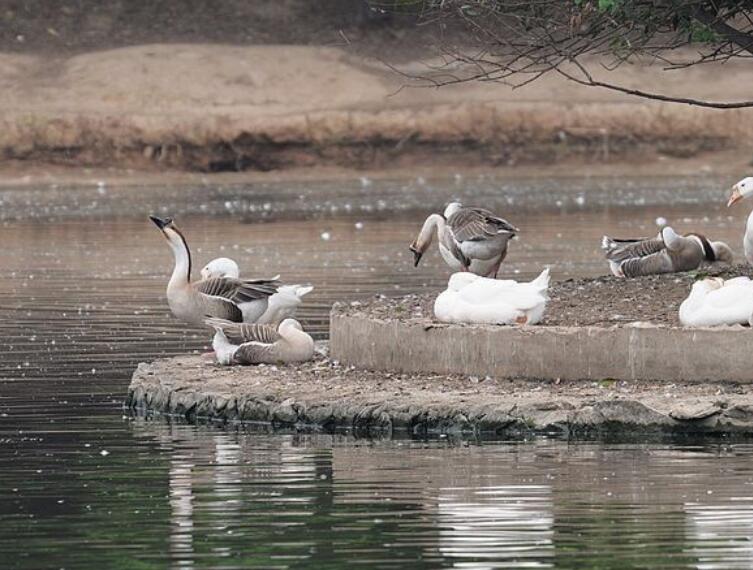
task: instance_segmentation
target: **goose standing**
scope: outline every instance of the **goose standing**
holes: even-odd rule
[[[255,322],[259,324],[277,324],[288,318],[292,318],[295,314],[297,309],[303,301],[303,297],[313,290],[313,286],[307,285],[293,284],[295,285],[283,285],[278,288],[277,292],[269,297],[267,309]],[[239,268],[236,262],[232,259],[223,257],[214,259],[202,268],[201,273],[202,279],[224,277],[238,279],[240,275]]]
[[[602,247],[606,252],[606,256],[613,274],[619,277],[630,277],[695,270],[704,262],[714,262],[718,261],[730,263],[734,257],[727,243],[717,241],[711,242],[705,237],[699,234],[690,233],[683,236],[678,234],[669,226],[664,226],[656,238],[616,239],[604,236],[602,240]]]
[[[235,322],[255,322],[267,310],[268,298],[276,292],[279,284],[277,278],[245,280],[229,278],[211,278],[191,283],[191,254],[184,236],[174,224],[172,219],[162,219],[155,216],[149,216],[153,223],[159,228],[172,250],[175,262],[173,272],[167,287],[167,296],[168,304],[174,316],[192,324],[202,324],[207,316],[220,318]]]
[[[433,214],[426,219],[416,240],[411,244],[410,249],[414,254],[414,266],[418,265],[424,253],[430,246],[435,233],[437,234],[440,254],[449,267],[454,271],[467,271],[480,276],[496,278],[500,266],[506,257],[509,240],[520,231],[507,221],[486,209],[471,207],[464,207],[458,202],[452,202],[446,208],[443,215]]]
[[[548,267],[535,279],[528,283],[520,283],[513,280],[497,280],[478,276],[468,272],[459,272],[452,275],[449,280],[447,289],[439,295],[435,302],[434,311],[436,318],[442,322],[474,324],[497,324],[501,325],[516,324],[536,324],[542,320],[548,298],[547,291],[550,279]]]
[[[312,359],[314,352],[314,342],[311,336],[304,332],[299,322],[293,319],[284,319],[277,328],[269,325],[234,323],[220,319],[206,319],[205,323],[215,329],[213,347],[218,363],[225,365],[241,364],[241,365],[303,362]]]
[[[743,276],[727,280],[719,278],[709,278],[694,282],[688,297],[682,303],[679,310],[679,319],[684,326],[695,327],[701,327],[742,324],[749,324],[753,313],[753,282],[747,277]]]
[[[735,184],[732,188],[732,192],[728,200],[727,205],[729,207],[742,200],[750,197],[753,193],[753,177],[746,177]],[[747,219],[743,241],[745,257],[749,264],[753,264],[753,210]]]

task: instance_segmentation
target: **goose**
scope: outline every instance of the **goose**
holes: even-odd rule
[[[729,207],[742,200],[750,197],[753,193],[753,177],[746,177],[735,184],[732,188],[732,192],[728,200],[727,205]],[[745,257],[749,264],[753,264],[753,210],[747,219],[745,232],[743,240],[744,252]]]
[[[726,243],[718,241],[712,242],[700,234],[690,233],[683,236],[678,234],[669,226],[665,226],[655,238],[623,239],[616,239],[606,236],[602,237],[602,247],[605,251],[612,273],[618,277],[630,277],[695,270],[704,262],[731,262],[733,258],[732,251]]]
[[[467,272],[459,272],[452,275],[449,280],[447,289],[437,297],[434,307],[435,318],[445,323],[492,324],[504,325],[515,324],[536,324],[542,320],[548,298],[547,291],[550,279],[548,267],[533,281],[526,283],[519,283],[513,280],[499,280],[483,277]]]
[[[314,353],[314,342],[311,336],[304,332],[299,322],[294,319],[284,319],[276,329],[270,325],[235,323],[223,319],[209,318],[204,322],[215,330],[212,346],[219,364],[228,365],[238,364],[242,365],[304,362],[310,360]]]
[[[500,266],[507,254],[508,242],[519,230],[507,221],[486,209],[471,207],[464,207],[458,202],[452,202],[446,208],[443,214],[433,214],[427,217],[419,234],[409,248],[414,253],[414,266],[418,266],[423,255],[431,244],[434,234],[437,234],[440,254],[449,267],[454,271],[469,271],[477,275],[496,278]]]
[[[288,318],[292,318],[295,314],[297,309],[303,301],[303,297],[312,291],[314,286],[295,284],[279,286],[278,291],[269,297],[267,309],[255,322],[259,324],[277,324]],[[202,268],[201,273],[202,279],[206,279],[222,277],[238,279],[240,274],[238,264],[230,258],[215,258]]]
[[[191,283],[191,255],[185,237],[170,218],[164,219],[154,216],[150,216],[151,221],[159,228],[172,250],[175,262],[173,272],[167,286],[167,296],[168,304],[174,316],[191,324],[202,325],[207,316],[221,318],[234,322],[255,322],[268,308],[268,298],[278,290],[278,278],[245,280],[230,278],[210,278]]]
[[[716,277],[697,281],[693,284],[690,294],[682,303],[679,310],[679,319],[683,326],[690,327],[703,327],[742,324],[749,324],[753,313],[753,282],[747,277],[743,276],[727,280]]]

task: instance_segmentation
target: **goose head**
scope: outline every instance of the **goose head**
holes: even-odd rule
[[[713,277],[696,281],[692,286],[691,291],[692,294],[706,294],[714,290],[722,288],[724,285],[724,280],[718,277]]]
[[[753,177],[746,177],[738,182],[732,187],[732,191],[728,200],[727,205],[729,207],[741,200],[750,197],[753,192]]]
[[[218,278],[222,278],[223,277],[237,279],[239,276],[239,268],[236,262],[229,258],[221,257],[223,258],[217,258],[209,262],[201,269],[201,279]]]
[[[459,272],[452,274],[448,282],[448,290],[457,292],[461,290],[478,279],[479,277],[478,275],[468,272]]]
[[[278,332],[283,335],[286,331],[295,330],[299,331],[303,331],[302,325],[295,319],[287,318],[282,321],[278,327]]]
[[[671,247],[680,237],[670,226],[666,226],[661,229],[660,234],[662,240],[667,247]]]
[[[457,201],[453,201],[448,203],[443,213],[444,218],[447,219],[455,213],[462,208],[462,204]]]
[[[432,214],[426,219],[422,228],[417,237],[409,247],[414,256],[414,267],[417,267],[423,255],[431,244],[434,232],[439,228],[444,226],[445,218],[438,214]]]
[[[733,253],[730,247],[724,242],[718,241],[709,242],[714,252],[715,260],[725,263],[733,263]]]
[[[176,227],[172,218],[161,218],[156,216],[150,215],[149,218],[157,227],[170,244],[184,241],[180,230]]]

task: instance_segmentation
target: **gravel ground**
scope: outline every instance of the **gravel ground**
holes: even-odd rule
[[[670,326],[680,326],[678,315],[679,306],[687,296],[694,281],[705,276],[719,276],[725,279],[743,275],[753,277],[753,267],[742,264],[731,266],[715,266],[692,272],[623,279],[610,276],[572,279],[553,283],[550,288],[550,298],[543,321],[540,326],[604,326],[641,321]],[[377,297],[366,303],[353,303],[340,309],[348,314],[360,314],[382,319],[397,319],[409,321],[434,322],[433,305],[439,291],[420,295],[412,295],[396,298]]]

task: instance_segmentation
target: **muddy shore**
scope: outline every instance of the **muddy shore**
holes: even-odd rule
[[[390,70],[382,61],[354,53],[346,47],[287,45],[149,44],[73,54],[0,53],[0,146],[4,162],[202,172],[272,171],[304,168],[407,169],[444,163],[468,167],[501,167],[579,162],[598,165],[630,160],[640,163],[695,157],[732,148],[750,157],[749,133],[753,124],[753,110],[710,110],[653,102],[575,86],[551,76],[514,91],[503,85],[467,84],[438,89],[406,88],[406,79]],[[670,76],[653,67],[630,66],[617,79],[646,86],[659,85],[667,92],[717,99],[744,98],[749,70],[732,63],[722,69],[712,68]],[[401,62],[403,72],[420,74],[431,60]]]
[[[345,367],[320,355],[316,361],[296,366],[222,367],[196,356],[186,356],[140,364],[132,377],[126,407],[142,413],[162,413],[181,416],[191,421],[263,422],[278,427],[328,431],[348,429],[361,433],[459,433],[513,436],[544,433],[571,436],[617,433],[621,435],[654,433],[667,434],[708,434],[753,433],[753,388],[731,383],[688,384],[603,381],[597,382],[531,382],[453,375],[409,374],[374,372]]]

